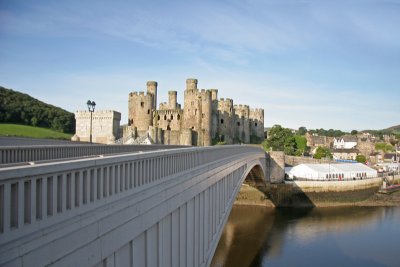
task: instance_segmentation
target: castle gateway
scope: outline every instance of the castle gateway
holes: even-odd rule
[[[124,143],[129,143],[129,138],[134,139],[139,139],[148,138],[151,143],[174,145],[182,145],[209,146],[218,142],[224,142],[228,144],[261,142],[264,138],[264,109],[250,109],[248,105],[234,105],[232,99],[217,99],[218,90],[214,89],[197,89],[198,79],[187,79],[184,95],[184,105],[182,109],[180,104],[177,103],[177,91],[168,91],[168,103],[160,103],[158,110],[157,107],[157,82],[153,81],[147,82],[147,92],[131,92],[129,95],[129,105],[128,126],[123,128]]]

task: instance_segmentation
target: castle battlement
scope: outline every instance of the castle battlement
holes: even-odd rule
[[[250,110],[250,114],[258,115],[262,115],[262,117],[264,113],[264,109],[258,108],[253,108],[251,109]]]
[[[130,98],[131,97],[140,96],[149,96],[152,94],[146,93],[143,91],[136,91],[134,92],[129,93]]]

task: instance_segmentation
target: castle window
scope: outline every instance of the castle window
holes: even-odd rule
[[[171,120],[173,120],[173,115],[171,115]]]
[[[195,109],[195,115],[197,115],[197,109]]]
[[[158,120],[160,120],[160,115],[158,115]]]
[[[150,114],[150,110],[148,108],[147,114]]]
[[[141,104],[141,107],[144,107],[144,102],[141,102],[140,106]]]
[[[222,120],[221,118],[221,124],[225,123],[224,122],[223,118]]]
[[[177,120],[180,120],[180,115],[178,113],[177,118]]]
[[[164,116],[164,120],[168,119],[167,118],[165,114]]]
[[[255,124],[255,127],[257,127],[257,121]]]
[[[240,122],[237,122],[237,126],[240,126]]]

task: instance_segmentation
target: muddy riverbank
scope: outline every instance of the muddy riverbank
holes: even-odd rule
[[[272,184],[268,185],[262,190],[253,187],[243,183],[240,191],[237,196],[235,205],[250,205],[270,207],[324,207],[347,206],[400,206],[400,191],[394,192],[390,194],[382,194],[378,193],[380,186],[378,182],[372,182],[368,184],[349,184],[347,189],[343,187],[339,188],[328,184],[320,186],[320,184],[312,186],[298,183],[276,184]]]

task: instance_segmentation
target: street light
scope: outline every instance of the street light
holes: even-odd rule
[[[92,113],[93,113],[95,109],[96,103],[93,101],[88,100],[87,103],[88,109],[90,113],[90,142],[92,145]]]

